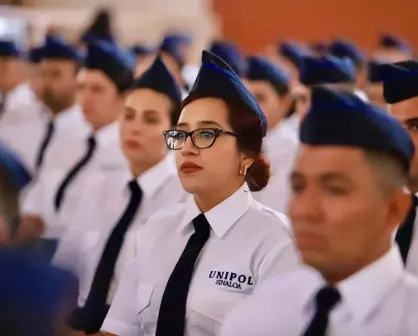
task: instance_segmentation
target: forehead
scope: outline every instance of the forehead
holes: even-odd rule
[[[169,98],[165,95],[156,91],[149,89],[137,89],[130,92],[125,102],[126,106],[130,106],[136,108],[169,108],[170,104]]]
[[[74,69],[76,63],[70,60],[60,59],[45,59],[40,62],[40,64],[41,68],[48,69],[56,69],[60,70],[69,68]]]
[[[113,82],[102,72],[103,71],[92,69],[83,68],[78,72],[77,79],[79,82],[93,84],[103,86],[114,86]]]
[[[333,172],[340,172],[350,176],[354,176],[369,173],[369,167],[364,157],[364,153],[361,149],[339,146],[315,146],[302,144],[300,147],[298,155],[295,161],[294,169],[304,174],[313,176]]]
[[[223,125],[228,122],[228,108],[226,104],[223,100],[215,98],[202,98],[194,101],[188,104],[182,111],[179,119],[179,123],[184,123],[195,124],[203,120],[211,120]]]
[[[272,85],[267,81],[259,80],[252,80],[245,79],[243,82],[250,92],[257,92],[270,93],[274,93],[274,89]]]
[[[389,106],[389,112],[396,118],[401,121],[412,118],[417,118],[418,116],[418,97],[414,97],[414,98],[409,99]]]

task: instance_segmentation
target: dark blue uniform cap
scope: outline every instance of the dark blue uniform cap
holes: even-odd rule
[[[242,75],[245,69],[245,62],[244,58],[238,48],[238,47],[231,43],[223,41],[214,41],[211,46],[209,50],[212,53],[216,55],[222,59],[240,76]]]
[[[400,102],[414,97],[418,97],[418,61],[414,60],[405,61],[394,63],[385,63],[380,65],[378,70],[383,82],[384,90],[384,97],[387,103],[392,104]]]
[[[202,53],[202,63],[197,78],[188,96],[183,102],[184,107],[193,101],[202,97],[212,97],[221,99],[227,102],[232,102],[246,108],[259,118],[264,137],[267,131],[267,121],[264,114],[254,98],[231,67],[220,58],[211,52],[204,50]]]
[[[400,123],[384,110],[363,101],[354,94],[345,92],[337,91],[321,87],[314,87],[312,91],[312,103],[311,108],[302,122],[299,133],[301,143],[316,146],[337,146],[352,147],[367,150],[372,150],[387,154],[397,159],[408,172],[415,152],[413,143],[408,133]]]
[[[143,88],[148,88],[163,94],[169,97],[172,102],[178,107],[181,103],[182,98],[180,89],[176,82],[166,67],[161,59],[160,55],[158,55],[155,60],[151,67],[139,77],[135,79],[132,88],[132,90]]]
[[[351,60],[347,58],[341,59],[333,56],[319,57],[312,57],[308,56],[303,58],[303,61],[300,74],[300,79],[303,84],[308,85],[335,84],[333,83],[354,83],[356,78],[356,71],[354,65]]]

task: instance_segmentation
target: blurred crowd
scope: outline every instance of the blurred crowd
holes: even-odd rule
[[[49,29],[43,43],[26,48],[11,39],[0,40],[0,241],[0,335],[51,336],[98,334],[107,312],[90,315],[80,309],[90,304],[93,286],[99,287],[97,277],[107,283],[106,295],[112,298],[116,290],[110,277],[119,272],[116,260],[125,250],[120,245],[114,259],[104,255],[109,242],[99,235],[113,236],[113,226],[134,217],[140,202],[140,217],[143,224],[157,209],[187,200],[189,190],[184,191],[176,177],[174,158],[168,149],[174,149],[180,136],[191,137],[196,148],[208,148],[202,139],[207,136],[219,137],[219,129],[210,127],[208,134],[191,135],[182,129],[183,133],[161,133],[176,129],[181,109],[198,95],[213,95],[211,90],[198,92],[201,66],[191,63],[191,54],[194,45],[193,32],[168,32],[157,45],[121,46],[115,38],[111,12],[101,9],[75,43],[66,42],[57,29]],[[289,196],[288,177],[299,143],[298,135],[301,121],[311,108],[312,90],[318,87],[351,93],[362,101],[386,108],[381,66],[413,59],[415,49],[400,37],[386,34],[376,41],[377,48],[370,54],[365,53],[352,41],[341,38],[309,45],[296,41],[278,41],[275,49],[255,55],[246,55],[234,41],[215,39],[206,49],[224,61],[233,75],[241,80],[261,109],[268,125],[262,151],[270,162],[271,178],[269,184],[258,177],[258,188],[252,189],[255,199],[273,210],[286,214]],[[217,97],[227,100],[230,87],[222,81],[215,82]],[[137,177],[141,187],[140,196],[136,185],[130,182],[128,191],[125,187],[132,176]],[[99,271],[104,259],[112,266],[106,271]],[[242,175],[257,174],[245,165]],[[222,178],[222,165],[212,179]],[[218,66],[215,61],[202,59],[202,63]],[[148,176],[147,171],[158,167],[158,173]],[[83,264],[84,274],[78,271],[83,262],[93,264],[88,267]],[[211,159],[228,162],[228,158],[219,156]],[[93,226],[98,223],[103,223],[103,228]],[[95,245],[95,254],[88,254]],[[99,320],[91,325],[85,321]]]

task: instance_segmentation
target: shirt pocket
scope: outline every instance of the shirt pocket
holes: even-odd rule
[[[210,290],[212,289],[207,289],[207,290],[196,292],[192,294],[192,299],[190,305],[191,310],[189,313],[189,322],[191,335],[202,336],[210,336],[217,335],[220,331],[220,329],[226,317],[236,305],[243,301],[247,296],[247,294],[238,292],[233,292],[222,289]]]
[[[150,309],[151,305],[151,301],[154,290],[154,285],[150,283],[141,282],[137,284],[136,293],[136,303],[135,307],[136,309],[136,313],[141,329],[148,333],[152,333],[151,329],[155,322]]]

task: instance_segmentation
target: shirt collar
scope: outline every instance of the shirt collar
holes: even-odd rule
[[[387,292],[401,279],[404,273],[404,266],[397,246],[395,245],[383,256],[374,262],[337,285],[342,297],[342,298],[358,321],[366,319],[372,313],[374,309],[381,301],[385,297]]]
[[[229,230],[249,208],[253,199],[247,184],[245,182],[241,187],[230,196],[219,204],[204,214],[212,229],[219,238],[222,238]],[[197,217],[201,212],[196,203],[194,197],[190,197],[186,202],[186,211],[182,219],[177,231],[181,231],[189,225],[195,217]]]
[[[389,290],[390,291],[402,277],[404,273],[404,266],[398,248],[395,244],[386,254],[350,277],[337,284],[336,286],[340,293],[342,298],[340,303],[344,304],[357,321],[362,321],[368,318],[374,310],[384,298]],[[318,272],[316,272],[317,276],[308,281],[310,290],[306,302],[305,309],[308,311],[315,309],[315,298],[318,291],[323,287],[327,285],[324,279],[320,277]],[[313,270],[308,267],[307,270]]]
[[[137,181],[141,188],[146,198],[151,198],[169,178],[176,178],[176,171],[169,157],[165,157],[165,158],[155,165],[146,171],[138,177],[137,176]]]
[[[114,122],[112,123],[107,125],[101,128],[97,131],[96,131],[94,135],[96,140],[97,145],[101,147],[105,147],[110,144],[112,144],[116,141],[119,141],[119,135],[118,122]]]

